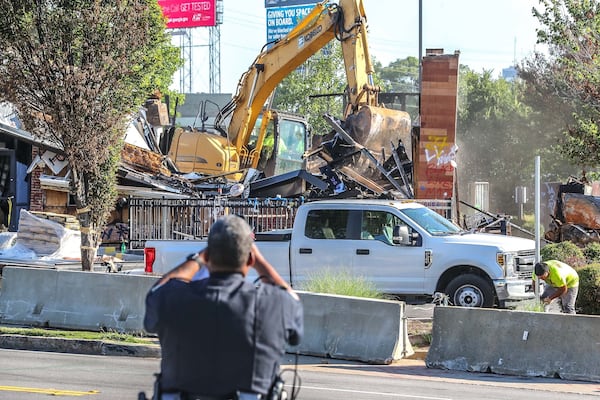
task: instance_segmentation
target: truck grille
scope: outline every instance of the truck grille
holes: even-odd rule
[[[515,269],[517,276],[521,279],[531,279],[534,267],[535,259],[535,249],[529,250],[519,251],[515,259]]]

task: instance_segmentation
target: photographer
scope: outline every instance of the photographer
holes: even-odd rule
[[[182,399],[235,399],[238,392],[258,394],[264,399],[268,395],[279,372],[279,364],[285,350],[286,342],[292,345],[298,344],[303,332],[303,317],[302,306],[297,295],[264,258],[254,243],[253,234],[247,223],[240,217],[229,215],[216,220],[210,230],[206,249],[197,254],[188,256],[188,260],[165,275],[147,294],[144,326],[147,331],[158,333],[162,352],[160,385],[163,398],[169,398],[169,393]],[[263,281],[258,287],[244,279],[252,266]],[[210,276],[201,280],[193,279],[203,266],[207,266]]]

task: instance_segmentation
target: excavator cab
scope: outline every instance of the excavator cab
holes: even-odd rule
[[[305,118],[294,114],[271,111],[272,112],[261,114],[258,118],[248,143],[247,149],[241,154],[258,155],[253,157],[241,158],[246,161],[245,166],[255,168],[261,171],[267,176],[273,176],[305,168],[306,163],[303,157],[307,147],[309,132],[309,126]]]

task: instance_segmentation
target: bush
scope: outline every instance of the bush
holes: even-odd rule
[[[564,262],[575,268],[586,265],[586,258],[583,251],[575,244],[569,241],[564,241],[564,242],[549,244],[543,247],[540,251],[542,261],[552,260],[556,260]]]
[[[315,293],[323,293],[334,294],[358,297],[373,298],[384,298],[383,294],[376,290],[374,284],[363,277],[354,275],[347,271],[332,271],[328,269],[324,269],[308,276],[308,280],[301,287],[303,290]]]
[[[583,250],[584,255],[586,258],[588,263],[595,263],[600,262],[600,243],[596,242],[592,242],[592,243],[587,244],[585,248]]]
[[[583,314],[596,315],[600,315],[600,263],[594,263],[578,269],[577,271],[579,275],[579,288],[576,306],[579,312]]]
[[[544,307],[543,303],[537,298],[528,300],[524,300],[516,304],[515,308],[516,310],[532,312],[544,312]]]

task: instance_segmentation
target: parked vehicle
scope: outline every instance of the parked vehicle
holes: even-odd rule
[[[531,280],[535,254],[534,240],[492,234],[467,232],[432,210],[418,203],[393,200],[325,200],[307,203],[299,207],[292,229],[280,230],[257,234],[257,244],[267,258],[294,288],[301,289],[304,282],[321,269],[348,271],[372,281],[378,290],[401,299],[428,298],[439,292],[447,293],[453,305],[472,307],[508,306],[511,302],[534,298]],[[147,241],[145,251],[147,272],[162,274],[203,246],[201,241]]]

